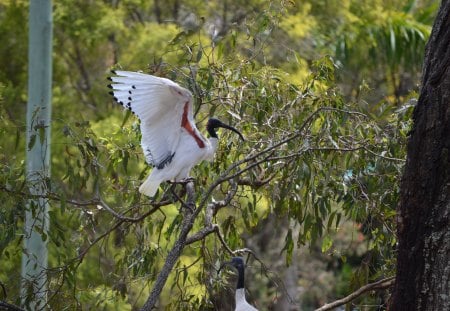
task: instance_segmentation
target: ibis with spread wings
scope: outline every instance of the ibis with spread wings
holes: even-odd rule
[[[206,127],[210,138],[206,139],[199,131],[195,124],[193,114],[193,97],[191,92],[171,80],[146,74],[127,71],[113,71],[114,76],[108,79],[113,82],[108,86],[112,89],[110,93],[118,103],[136,115],[140,120],[140,128],[142,136],[141,144],[147,163],[154,168],[148,177],[140,187],[138,191],[152,198],[163,181],[182,181],[188,178],[192,167],[203,160],[212,160],[218,144],[217,128],[221,127],[234,131],[243,139],[242,134],[233,127],[225,124],[219,120],[214,118],[209,119]]]

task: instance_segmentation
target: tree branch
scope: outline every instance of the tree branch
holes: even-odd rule
[[[150,215],[156,212],[160,207],[174,203],[174,201],[170,199],[152,203],[153,208],[141,215],[137,217],[129,217],[124,215],[117,212],[108,205],[103,199],[99,198],[97,201],[97,205],[99,205],[115,217],[122,221],[135,223],[141,221]]]
[[[316,311],[322,311],[331,310],[337,307],[345,304],[357,298],[364,293],[373,290],[378,290],[387,288],[393,285],[396,277],[390,277],[378,281],[373,283],[368,284],[358,289],[358,290],[343,298],[327,304],[315,310]]]
[[[198,214],[195,208],[195,199],[194,186],[192,180],[186,184],[187,197],[186,204],[189,208],[183,209],[183,218],[181,226],[181,230],[178,238],[169,252],[161,271],[158,275],[152,290],[147,300],[141,310],[144,311],[151,311],[155,306],[165,284],[169,275],[180,256],[186,244],[187,236],[193,226],[195,219]]]
[[[8,303],[4,301],[0,301],[0,310],[15,311],[25,311],[25,310],[15,305],[11,304]]]
[[[220,184],[226,181],[241,175],[245,172],[260,164],[271,160],[271,157],[277,148],[294,140],[300,137],[309,124],[313,121],[315,116],[322,112],[327,111],[344,113],[358,116],[368,118],[368,116],[360,112],[352,111],[329,107],[320,107],[309,115],[298,129],[288,135],[279,141],[266,147],[266,148],[255,153],[252,153],[243,159],[234,163],[228,167],[212,185],[205,191],[199,206],[200,208],[205,205],[212,191]],[[232,173],[235,169],[240,167],[241,165],[255,160],[255,162],[241,169],[234,173]],[[259,160],[257,159],[263,156],[265,158]]]
[[[195,233],[188,237],[187,238],[185,242],[187,246],[188,245],[201,240],[205,238],[208,235],[216,231],[216,228],[219,226],[216,224],[212,224],[211,226],[205,227],[201,229]]]
[[[154,213],[161,207],[171,204],[176,202],[172,199],[163,198],[159,201],[155,202],[151,202],[147,205],[154,207],[141,215],[136,217],[129,217],[117,212],[112,208],[98,195],[94,198],[89,200],[82,201],[78,201],[73,199],[64,199],[59,196],[55,193],[48,192],[42,195],[31,194],[27,192],[23,191],[14,191],[5,187],[7,186],[0,185],[0,190],[10,193],[14,195],[34,199],[45,199],[51,201],[61,202],[64,201],[65,203],[79,207],[96,206],[100,206],[116,218],[122,221],[135,223],[141,221],[150,215]],[[131,206],[128,211],[134,208],[136,206]]]

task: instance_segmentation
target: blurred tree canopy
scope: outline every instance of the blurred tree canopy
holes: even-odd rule
[[[141,151],[138,120],[113,103],[106,87],[110,69],[138,70],[175,80],[194,93],[196,119],[201,130],[210,116],[217,116],[244,132],[245,143],[224,132],[213,164],[203,163],[195,168],[195,216],[187,240],[159,298],[159,310],[231,310],[234,281],[216,270],[233,252],[248,258],[247,281],[249,300],[262,310],[283,310],[283,303],[294,309],[311,310],[367,284],[395,274],[395,208],[398,202],[399,179],[404,165],[406,139],[411,126],[410,116],[415,102],[424,48],[439,1],[400,1],[396,0],[294,1],[103,0],[54,0],[54,27],[52,145],[52,174],[46,185],[50,205],[49,260],[49,304],[52,309],[134,310],[143,306],[183,226],[183,219],[188,217],[179,199],[164,185],[154,200],[139,195],[137,188],[149,171]],[[28,0],[0,0],[0,117],[1,207],[0,212],[0,300],[20,304],[20,265],[25,205],[30,196],[24,176],[27,63],[27,34]],[[348,306],[385,305],[386,293],[365,295]],[[183,186],[174,190],[183,198]]]

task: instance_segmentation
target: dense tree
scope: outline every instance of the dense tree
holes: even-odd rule
[[[392,57],[398,76],[412,76],[405,89],[413,91],[420,64],[420,48],[427,36],[429,18],[420,18],[430,7],[427,1],[416,1],[412,9],[395,9],[401,1],[261,1],[169,1],[166,6],[160,1],[80,1],[62,0],[54,3],[54,72],[52,138],[52,174],[44,199],[51,202],[51,229],[48,234],[49,256],[48,282],[50,307],[128,310],[156,304],[162,309],[231,309],[228,298],[234,285],[216,271],[225,258],[239,253],[247,258],[249,301],[275,309],[290,307],[310,310],[372,282],[386,287],[394,273],[395,207],[398,201],[398,181],[404,162],[406,136],[410,129],[411,98],[405,92],[395,93],[397,84],[383,74],[384,50],[369,60],[358,48],[364,46],[366,25],[379,26],[370,47],[390,43],[384,34],[391,16],[408,22],[407,38],[414,32],[416,47],[409,50],[408,59]],[[244,132],[246,143],[240,143],[224,132],[214,163],[200,165],[192,171],[197,180],[187,188],[164,185],[154,200],[138,195],[137,188],[148,171],[139,146],[139,125],[133,115],[122,112],[107,95],[106,78],[111,68],[144,71],[176,80],[194,92],[196,116],[201,129],[208,117],[215,115]],[[28,1],[0,1],[0,32],[5,34],[5,44],[0,45],[1,121],[1,174],[0,245],[2,300],[18,303],[21,297],[16,283],[23,218],[27,199],[31,197],[24,178],[24,127],[26,71],[26,29],[25,24]],[[353,301],[357,305],[384,304],[384,296],[365,294]],[[382,80],[384,87],[374,84],[372,91],[359,81],[348,81],[357,73],[368,82]],[[338,53],[339,41],[352,46],[351,54]],[[404,32],[394,27],[396,40],[406,39]]]

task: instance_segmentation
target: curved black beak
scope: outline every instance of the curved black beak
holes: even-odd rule
[[[219,274],[222,269],[226,266],[233,266],[233,262],[231,261],[227,262],[224,262],[221,264],[217,273]]]
[[[244,141],[245,141],[244,137],[243,136],[237,129],[233,127],[222,123],[222,125],[220,127],[228,129],[238,134],[240,138]]]
[[[213,137],[217,137],[216,132],[215,134],[215,129],[221,127],[232,131],[238,134],[240,138],[244,141],[246,141],[245,140],[242,134],[235,128],[222,122],[219,120],[214,118],[210,118],[207,125],[207,129],[211,136]]]

